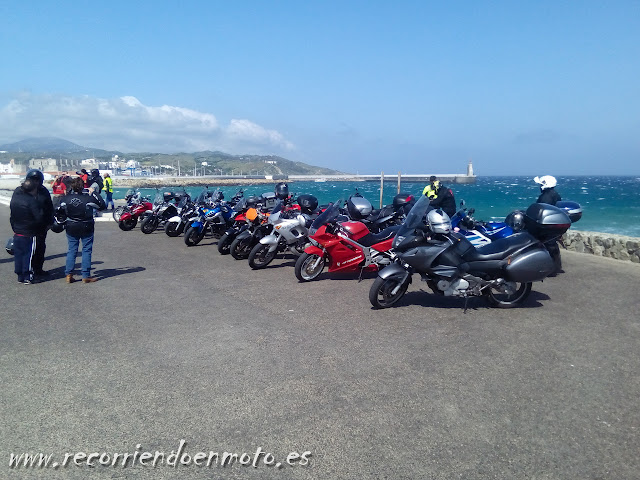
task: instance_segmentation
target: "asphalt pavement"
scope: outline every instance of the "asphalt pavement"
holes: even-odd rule
[[[97,223],[92,264],[98,283],[64,283],[65,234],[49,234],[45,269],[53,271],[50,280],[34,285],[18,284],[10,255],[0,255],[0,403],[0,478],[60,478],[441,479],[640,479],[640,349],[640,264],[563,251],[565,273],[537,284],[523,307],[507,310],[490,308],[480,299],[473,299],[463,314],[463,300],[433,296],[417,277],[400,304],[392,309],[372,310],[367,295],[375,275],[323,275],[315,283],[297,283],[292,258],[276,259],[268,269],[253,272],[246,263],[218,253],[213,238],[191,248],[161,232],[145,235],[138,229],[122,233],[114,222]],[[10,467],[11,454],[53,454],[57,468]],[[11,236],[7,207],[0,206],[0,240]],[[164,463],[140,465],[143,453],[165,452]],[[238,462],[222,467],[211,453],[238,453]],[[117,453],[130,455],[127,465],[105,466]],[[188,465],[170,465],[171,450]]]

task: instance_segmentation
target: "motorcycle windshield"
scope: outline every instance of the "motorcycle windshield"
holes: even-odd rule
[[[313,222],[311,226],[309,231],[310,235],[314,235],[320,227],[333,221],[340,215],[340,211],[339,206],[342,202],[338,201],[337,202],[329,204],[324,212],[321,213]]]
[[[236,212],[241,212],[245,210],[246,209],[247,201],[245,198],[242,198],[234,205],[233,210]]]
[[[425,224],[424,218],[430,206],[430,202],[429,198],[425,196],[421,196],[420,198],[411,209],[404,222],[401,226],[396,235],[399,236],[405,237],[412,234],[416,228]]]
[[[224,198],[224,196],[221,190],[220,189],[216,189],[211,195],[211,200],[214,202],[219,202],[223,200]]]
[[[275,223],[279,220],[284,204],[282,200],[278,200],[270,214],[269,221],[269,223]]]
[[[157,190],[155,195],[154,197],[153,204],[157,206],[158,205],[162,205],[160,204],[164,203],[164,199],[163,192],[162,192],[159,190]]]

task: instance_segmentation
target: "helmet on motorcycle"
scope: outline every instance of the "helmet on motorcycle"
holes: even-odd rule
[[[13,237],[10,237],[7,242],[5,248],[8,254],[10,255],[14,255],[13,244]]]
[[[26,172],[25,180],[30,179],[31,179],[37,182],[42,185],[44,182],[44,177],[43,172],[37,169],[31,169]]]
[[[557,181],[555,177],[548,175],[544,175],[546,176],[538,177],[536,176],[533,181],[541,185],[541,189],[543,190],[552,188],[556,186],[557,185]]]
[[[430,228],[432,232],[442,234],[447,234],[451,232],[452,228],[450,217],[441,209],[435,209],[430,211],[427,215],[427,221]]]
[[[277,198],[283,200],[287,199],[289,197],[289,193],[288,184],[284,182],[279,182],[281,183],[276,184],[274,192],[275,192]]]
[[[505,219],[505,223],[512,228],[514,232],[522,231],[525,227],[525,213],[519,210],[516,210],[507,215]]]

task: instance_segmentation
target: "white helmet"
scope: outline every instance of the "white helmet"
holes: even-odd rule
[[[446,213],[440,209],[432,210],[427,214],[427,219],[430,229],[435,233],[447,234],[451,232],[452,228],[450,217]]]
[[[543,190],[555,187],[557,185],[557,181],[555,177],[548,175],[544,175],[546,176],[538,177],[536,176],[533,181],[539,184],[540,184]]]

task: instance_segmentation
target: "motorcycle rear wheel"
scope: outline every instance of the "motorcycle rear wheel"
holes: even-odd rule
[[[124,231],[129,231],[133,229],[137,224],[137,218],[131,217],[131,218],[119,221],[119,228]]]
[[[217,246],[218,250],[221,255],[226,255],[230,253],[230,248],[232,243],[234,239],[233,236],[232,236],[227,233],[225,233],[219,240]]]
[[[406,292],[408,288],[408,282],[403,282],[402,278],[398,276],[384,279],[378,276],[374,282],[370,290],[369,297],[370,302],[374,308],[379,309],[391,307],[399,301]]]
[[[266,244],[262,244],[258,243],[258,244],[254,246],[249,255],[248,260],[249,266],[253,269],[262,269],[266,267],[275,258],[277,250],[270,252],[269,250],[271,246]]]
[[[487,300],[492,306],[500,308],[512,308],[522,303],[530,294],[532,287],[532,283],[530,282],[525,283],[511,282],[506,282],[500,290],[492,288],[488,289],[486,295]]]
[[[141,231],[145,234],[151,234],[157,229],[159,221],[157,217],[151,216],[147,216],[141,223]]]
[[[316,279],[322,272],[325,266],[325,259],[317,254],[313,254],[303,253],[297,260],[295,266],[295,274],[297,279],[301,282],[311,281]]]
[[[201,232],[196,228],[190,226],[185,233],[184,241],[187,246],[194,246],[198,244],[204,238],[205,234],[204,228]]]
[[[127,207],[123,206],[119,206],[114,209],[112,213],[113,219],[117,222],[121,221],[120,220],[121,215],[127,210]]]
[[[253,246],[251,237],[246,237],[244,238],[238,238],[234,239],[230,246],[229,252],[234,259],[239,260],[247,259],[252,251]]]
[[[167,222],[165,225],[164,230],[167,236],[171,237],[175,237],[179,236],[182,232],[181,224],[174,222]]]

